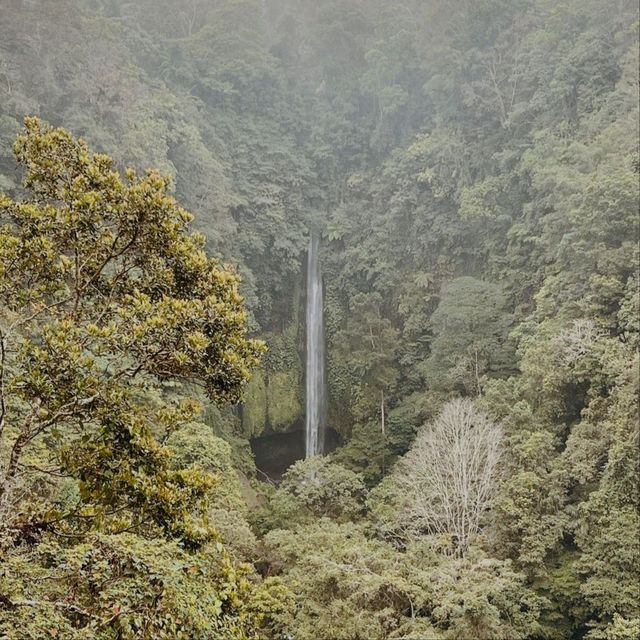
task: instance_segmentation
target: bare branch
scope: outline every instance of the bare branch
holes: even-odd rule
[[[483,413],[476,409],[472,401],[465,399],[456,399],[446,405],[437,420],[419,433],[411,450],[402,461],[398,481],[401,490],[406,500],[406,507],[402,516],[408,531],[415,535],[432,533],[452,536],[455,554],[463,555],[474,536],[479,532],[482,515],[487,509],[495,490],[496,471],[500,456],[501,428]]]

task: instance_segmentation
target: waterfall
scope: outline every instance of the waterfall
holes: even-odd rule
[[[307,275],[306,324],[306,442],[305,453],[307,458],[322,453],[323,447],[323,427],[325,400],[325,376],[323,306],[323,296],[321,274],[319,262],[319,237],[312,233],[310,240],[308,252]]]

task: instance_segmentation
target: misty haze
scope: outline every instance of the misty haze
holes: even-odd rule
[[[639,18],[636,0],[0,0],[0,640],[640,640],[640,283]]]

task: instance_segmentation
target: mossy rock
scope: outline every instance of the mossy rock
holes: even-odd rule
[[[282,433],[293,429],[303,416],[302,362],[298,350],[298,326],[292,322],[279,334],[267,334],[265,338],[269,349],[262,369],[255,372],[245,391],[245,398],[242,410],[242,430],[245,437],[255,437],[268,433]]]
[[[263,432],[266,425],[267,411],[265,372],[262,370],[255,371],[244,393],[244,402],[242,406],[242,426],[243,434],[248,438],[258,435]]]
[[[274,372],[269,374],[266,390],[268,427],[270,431],[278,432],[287,431],[301,417],[303,410],[298,377],[295,372]]]
[[[301,418],[303,411],[299,378],[296,372],[279,371],[273,372],[260,371],[255,374],[245,393],[245,400],[242,410],[242,424],[243,432],[246,437],[255,437],[267,432],[286,432]]]

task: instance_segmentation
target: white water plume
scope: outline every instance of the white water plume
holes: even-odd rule
[[[323,447],[324,410],[325,404],[325,368],[324,345],[323,302],[322,280],[319,262],[319,237],[312,233],[309,244],[307,270],[306,331],[306,439],[305,454],[307,458],[322,453]]]

